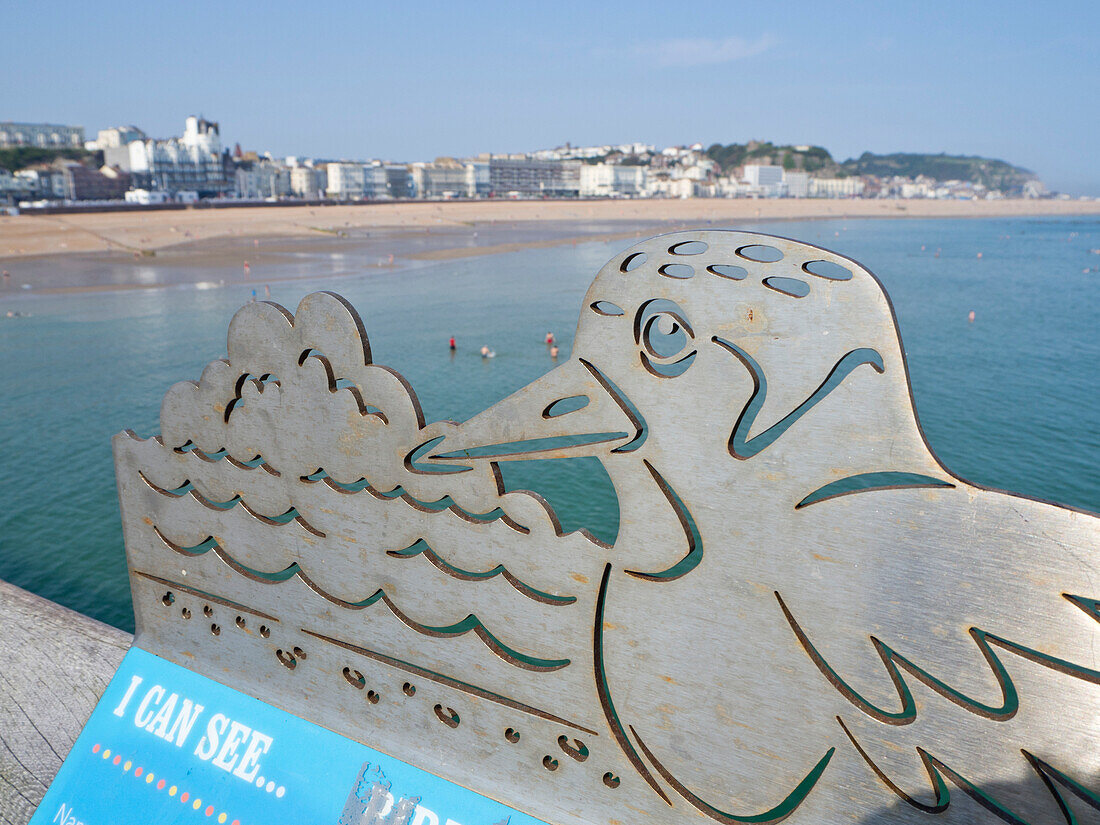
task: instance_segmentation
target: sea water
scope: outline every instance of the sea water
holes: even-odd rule
[[[893,301],[907,355],[916,405],[928,441],[949,469],[970,481],[1094,511],[1100,510],[1100,420],[1097,369],[1100,357],[1100,247],[1100,218],[943,220],[838,220],[757,224],[740,226],[814,243],[853,257],[879,276]],[[110,445],[111,435],[130,427],[143,437],[158,433],[159,402],[170,383],[198,378],[207,361],[224,356],[226,329],[234,312],[249,299],[255,283],[216,287],[226,272],[212,266],[204,284],[150,289],[0,298],[0,578],[129,631],[133,623]],[[340,277],[270,282],[271,298],[292,310],[307,292],[334,289],[352,302],[363,318],[376,362],[393,367],[409,379],[429,419],[466,419],[554,367],[543,339],[552,330],[567,360],[584,292],[602,263],[631,244],[627,240],[545,248],[380,271],[373,253],[359,264],[344,250]],[[606,476],[595,459],[502,463],[507,487],[535,489],[552,503],[567,530],[585,526],[607,541],[617,534],[618,504]],[[478,354],[484,344],[497,354],[487,361]],[[452,356],[446,342],[453,335],[459,348]],[[252,280],[263,284],[266,273],[254,270]]]

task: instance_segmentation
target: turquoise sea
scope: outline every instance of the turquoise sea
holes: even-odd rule
[[[1094,511],[1100,510],[1100,254],[1100,218],[1063,219],[865,220],[764,223],[740,226],[815,243],[855,258],[881,277],[894,303],[908,357],[918,413],[931,446],[952,471],[973,481]],[[211,266],[208,285],[38,296],[31,291],[0,295],[0,578],[127,630],[133,625],[110,447],[110,436],[127,427],[146,437],[157,432],[160,398],[174,381],[198,378],[205,363],[224,354],[226,328],[235,310],[248,300],[253,285],[213,286],[226,275]],[[630,240],[546,248],[390,270],[377,268],[377,252],[341,253],[341,276],[270,282],[271,297],[292,310],[305,293],[326,288],[348,297],[364,318],[375,360],[403,372],[417,391],[428,419],[468,417],[553,368],[542,338],[552,329],[567,358],[583,294],[598,268]],[[507,486],[535,488],[553,502],[567,530],[585,525],[607,540],[617,532],[618,503],[595,459],[503,464]],[[486,362],[477,353],[484,343],[498,354]],[[332,271],[331,263],[318,253],[316,271]],[[451,334],[458,340],[455,356],[446,347]]]

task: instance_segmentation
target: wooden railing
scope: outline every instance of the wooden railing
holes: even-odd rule
[[[130,635],[4,582],[0,581],[0,825],[26,825],[131,643]]]

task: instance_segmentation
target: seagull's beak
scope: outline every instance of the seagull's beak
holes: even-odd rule
[[[645,438],[646,426],[641,416],[616,385],[591,363],[582,358],[573,358],[447,434],[427,458],[428,462],[466,462],[480,460],[496,461],[590,456],[636,449]]]

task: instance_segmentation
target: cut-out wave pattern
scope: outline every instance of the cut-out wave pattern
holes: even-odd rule
[[[381,587],[363,599],[352,601],[338,598],[322,588],[295,562],[278,571],[264,571],[247,566],[236,559],[212,535],[195,545],[187,546],[174,542],[154,526],[154,532],[163,543],[177,553],[195,558],[211,552],[237,573],[264,584],[279,584],[296,577],[319,596],[344,609],[362,610],[382,601],[393,615],[409,628],[423,635],[439,638],[454,638],[472,632],[494,653],[509,664],[526,670],[545,672],[560,670],[572,662],[567,658],[553,659],[537,657],[514,649],[503,642],[487,628],[475,614],[471,613],[458,622],[443,626],[433,626],[420,623],[401,610]]]
[[[375,498],[381,500],[392,500],[401,499],[411,506],[423,512],[435,513],[449,511],[468,522],[481,524],[499,520],[518,532],[528,534],[530,529],[514,521],[499,507],[484,513],[475,513],[462,508],[448,494],[436,500],[428,501],[421,500],[411,495],[400,484],[388,491],[379,490],[371,485],[367,478],[361,478],[355,482],[349,483],[340,482],[330,477],[322,468],[314,473],[303,477],[302,481],[309,483],[322,482],[335,491],[348,494],[354,494],[365,491]]]
[[[281,526],[294,522],[313,535],[324,538],[326,534],[314,527],[292,507],[283,513],[271,516],[263,514],[250,507],[239,494],[225,501],[214,501],[202,495],[189,479],[175,489],[166,489],[152,482],[143,472],[139,471],[138,475],[147,486],[155,492],[166,497],[179,498],[190,495],[198,502],[209,509],[225,511],[239,505],[254,518],[263,523],[272,526]]]
[[[523,595],[535,601],[554,606],[564,606],[577,602],[576,596],[560,596],[544,592],[527,584],[514,575],[501,563],[488,570],[481,572],[462,569],[449,563],[440,556],[422,537],[405,549],[387,551],[388,556],[400,559],[409,559],[422,556],[438,569],[455,578],[466,581],[485,581],[501,575],[511,586]]]

